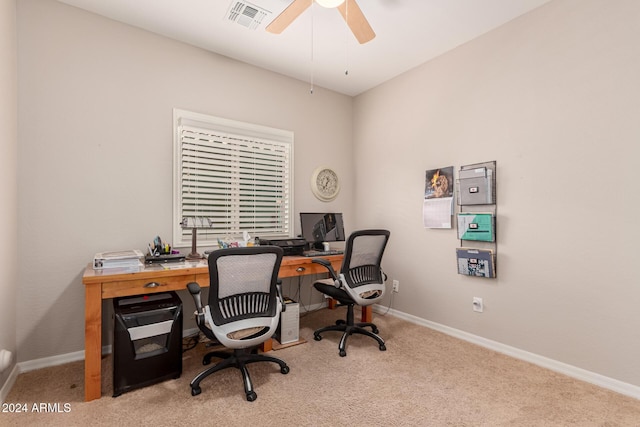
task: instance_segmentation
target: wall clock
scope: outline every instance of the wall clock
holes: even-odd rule
[[[318,167],[313,173],[311,179],[311,187],[314,194],[318,199],[327,202],[336,198],[340,188],[338,176],[335,171],[327,167]]]

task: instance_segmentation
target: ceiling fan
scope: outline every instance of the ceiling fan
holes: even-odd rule
[[[291,4],[266,27],[267,31],[275,34],[279,34],[285,29],[300,15],[311,6],[314,1],[324,7],[330,8],[337,7],[348,26],[360,44],[363,44],[373,39],[376,35],[355,0],[294,0]]]

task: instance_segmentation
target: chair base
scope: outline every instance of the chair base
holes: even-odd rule
[[[346,357],[346,341],[349,336],[355,333],[368,336],[374,339],[378,342],[380,351],[386,351],[385,341],[377,335],[379,331],[375,324],[368,322],[354,323],[354,304],[347,304],[347,321],[341,319],[335,322],[337,324],[317,329],[314,333],[314,339],[319,342],[322,338],[321,334],[328,331],[336,331],[343,332],[343,334],[338,347],[340,357]],[[364,328],[366,327],[370,327],[371,331]]]
[[[201,394],[200,382],[211,374],[224,369],[232,367],[239,369],[242,374],[245,392],[247,401],[256,401],[257,395],[253,389],[253,385],[248,371],[246,365],[258,362],[272,362],[278,364],[282,374],[287,374],[290,370],[286,363],[280,359],[262,354],[255,353],[255,350],[241,349],[234,349],[233,353],[215,352],[211,352],[205,355],[203,359],[203,365],[208,365],[213,357],[222,358],[222,361],[202,372],[195,377],[190,383],[192,397]]]

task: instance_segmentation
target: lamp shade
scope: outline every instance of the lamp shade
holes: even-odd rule
[[[315,0],[318,4],[326,8],[334,8],[342,4],[345,0]]]

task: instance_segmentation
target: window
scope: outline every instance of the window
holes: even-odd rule
[[[217,245],[217,238],[230,238],[237,241],[246,230],[252,237],[291,237],[293,230],[293,191],[293,132],[286,131],[174,109],[174,187],[173,242],[175,247],[191,245],[192,228],[182,228],[181,223],[185,217],[207,228],[198,230],[198,246]]]

